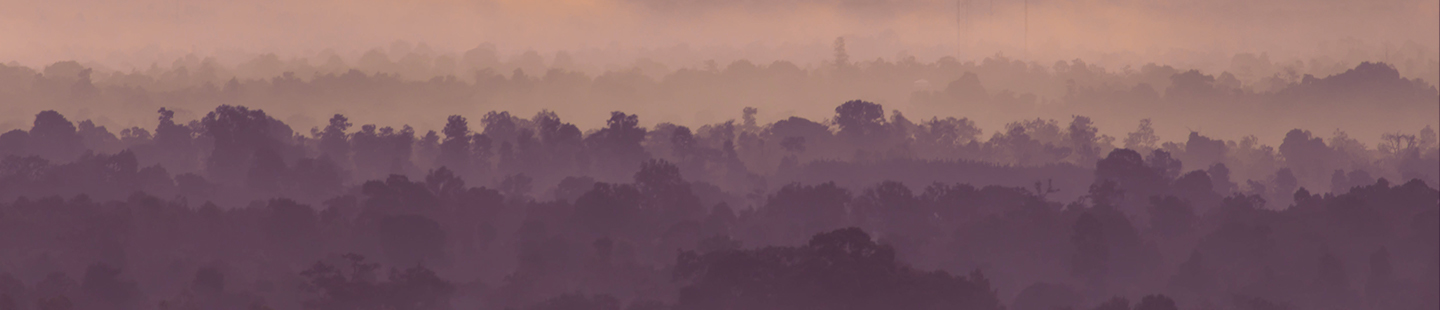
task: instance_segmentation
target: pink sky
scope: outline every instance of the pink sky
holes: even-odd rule
[[[460,52],[485,42],[495,43],[504,52],[608,49],[614,59],[588,59],[599,62],[629,62],[627,51],[648,48],[668,48],[683,44],[698,49],[733,49],[735,57],[806,62],[829,56],[824,47],[837,36],[868,38],[877,44],[851,45],[854,58],[894,57],[901,52],[926,60],[950,55],[972,60],[1000,52],[1041,61],[1114,58],[1113,64],[1157,62],[1206,66],[1239,52],[1267,52],[1274,58],[1348,57],[1357,48],[1373,54],[1410,45],[1435,58],[1440,32],[1440,2],[1432,0],[1217,1],[1131,0],[1052,1],[1032,0],[1029,4],[1029,40],[1026,48],[1024,1],[833,0],[737,1],[732,4],[715,4],[710,1],[612,0],[513,1],[501,0],[340,1],[336,0],[290,1],[141,0],[117,2],[113,1],[52,0],[9,3],[0,12],[0,61],[36,66],[71,59],[119,68],[142,67],[186,54],[215,55],[272,52],[285,56],[304,57],[329,48],[349,56],[400,40],[423,43],[441,53]]]

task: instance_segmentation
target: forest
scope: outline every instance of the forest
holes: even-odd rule
[[[1042,62],[999,53],[972,60],[953,57],[922,59],[912,56],[860,58],[860,50],[878,48],[859,39],[839,37],[830,52],[795,60],[744,59],[685,63],[662,62],[667,50],[617,66],[597,69],[576,51],[506,53],[492,43],[455,53],[403,42],[350,55],[328,50],[297,56],[266,53],[227,62],[224,57],[189,54],[169,62],[147,63],[137,68],[115,68],[89,61],[63,61],[30,67],[13,62],[0,67],[0,131],[29,128],[35,112],[52,110],[116,130],[138,126],[153,130],[156,109],[171,109],[182,123],[201,118],[220,104],[260,109],[302,132],[327,126],[331,114],[342,114],[362,124],[441,132],[444,115],[463,115],[475,119],[491,111],[507,111],[523,118],[548,109],[584,129],[603,127],[611,111],[642,114],[640,125],[651,127],[667,122],[696,128],[740,118],[745,107],[756,107],[756,121],[768,123],[799,117],[818,121],[832,117],[834,106],[853,99],[883,104],[889,116],[900,110],[916,123],[933,117],[969,119],[989,134],[1003,131],[1010,122],[1040,118],[1067,122],[1075,115],[1087,116],[1106,134],[1117,137],[1131,131],[1138,120],[1150,118],[1158,135],[1179,142],[1192,130],[1210,137],[1239,141],[1252,134],[1268,145],[1278,145],[1289,129],[1304,128],[1329,139],[1337,128],[1374,148],[1382,134],[1415,131],[1427,126],[1440,127],[1436,82],[1440,82],[1440,66],[1429,51],[1417,46],[1393,53],[1388,62],[1299,58],[1261,53],[1235,53],[1220,70],[1203,71],[1184,64],[1148,63],[1120,66],[1082,59]]]
[[[1425,80],[1405,78],[1391,64],[1366,62],[1324,77],[1305,75],[1242,83],[1231,73],[1212,75],[1165,66],[1111,73],[1077,60],[1044,67],[998,57],[979,63],[851,62],[839,57],[825,69],[737,62],[723,69],[676,70],[657,80],[635,70],[594,76],[552,68],[542,76],[479,70],[469,77],[439,75],[424,81],[336,66],[334,73],[273,72],[266,78],[224,77],[199,62],[166,70],[100,75],[74,61],[39,69],[0,64],[0,120],[27,119],[0,138],[0,310],[125,309],[445,309],[624,310],[677,309],[1137,309],[1438,309],[1440,300],[1440,141],[1432,124],[1440,108],[1440,93]],[[1144,118],[1102,132],[1097,119],[1124,119],[1137,115],[1211,117],[1229,139],[1192,129],[1183,139],[1161,139],[1162,118]],[[766,100],[823,101],[823,119],[768,111],[768,103],[734,99],[790,92]],[[676,101],[675,110],[722,106],[704,123],[638,114],[679,115],[653,106]],[[862,96],[904,93],[910,113]],[[582,97],[592,101],[563,118],[550,105]],[[854,84],[857,99],[804,95]],[[466,112],[498,106],[530,106],[537,113]],[[1403,131],[1378,131],[1362,124],[1419,125]],[[144,125],[118,127],[126,115],[146,115]],[[1014,92],[1002,84],[1037,85],[1030,91]],[[274,108],[309,117],[283,120]],[[938,85],[914,91],[919,76]],[[357,113],[322,113],[340,105]],[[85,120],[61,111],[89,110]]]

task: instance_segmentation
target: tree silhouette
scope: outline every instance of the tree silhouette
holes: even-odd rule
[[[458,115],[453,115],[448,118],[443,131],[445,137],[443,141],[440,145],[440,156],[437,162],[442,166],[461,171],[466,171],[469,167],[470,151],[470,133],[467,120],[463,117]]]
[[[877,139],[884,138],[879,136],[884,134],[886,124],[883,107],[875,103],[859,100],[852,100],[846,102],[835,109],[835,122],[840,129],[840,134],[855,139]],[[854,140],[859,143],[863,140]]]
[[[977,271],[968,276],[952,276],[944,272],[927,272],[917,271],[895,261],[894,250],[887,246],[874,243],[866,233],[857,228],[848,228],[816,235],[806,245],[798,247],[774,247],[751,250],[716,251],[704,254],[685,252],[678,259],[674,276],[689,283],[681,288],[677,307],[687,309],[766,309],[799,308],[854,309],[889,309],[895,307],[918,309],[958,308],[967,309],[1001,309],[987,279]]]
[[[1174,301],[1168,297],[1156,294],[1158,295],[1148,295],[1142,298],[1140,302],[1134,306],[1134,310],[1174,310],[1178,309]]]
[[[32,153],[56,161],[68,161],[73,159],[85,150],[82,141],[82,137],[78,134],[75,125],[53,109],[37,113],[29,134],[29,139],[25,146]]]
[[[422,266],[417,266],[401,270],[392,268],[385,279],[380,278],[381,268],[378,264],[365,262],[363,256],[348,253],[339,261],[345,265],[332,264],[325,261],[319,261],[300,273],[307,280],[306,287],[311,292],[318,293],[318,297],[304,302],[305,309],[447,309],[449,305],[449,296],[454,292],[454,286],[447,281],[440,278],[432,271]]]
[[[347,132],[352,125],[346,117],[340,114],[335,114],[329,121],[328,125],[319,134],[319,146],[321,153],[335,160],[342,162],[348,162],[350,153],[350,145]]]

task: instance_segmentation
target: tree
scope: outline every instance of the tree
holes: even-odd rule
[[[62,296],[56,296],[37,300],[37,308],[40,310],[70,310],[74,308],[73,304],[68,297]]]
[[[567,123],[563,123],[555,113],[547,110],[543,110],[535,115],[532,119],[532,123],[536,124],[537,134],[541,138],[542,142],[552,147],[579,142],[581,138],[581,132],[575,125]]]
[[[677,259],[674,275],[685,283],[680,290],[677,308],[689,309],[1002,309],[987,279],[977,271],[967,276],[953,276],[943,271],[929,272],[916,270],[895,260],[895,252],[889,246],[875,243],[868,234],[857,228],[847,228],[815,235],[806,245],[795,247],[773,247],[750,250],[724,250],[701,254],[689,251],[683,252]]]
[[[1210,176],[1205,170],[1194,170],[1181,176],[1174,181],[1170,189],[1169,193],[1187,202],[1192,205],[1208,208],[1218,205],[1222,197],[1214,192],[1215,183]]]
[[[979,77],[975,73],[967,71],[955,80],[947,84],[944,91],[948,95],[954,100],[963,103],[975,103],[987,101],[989,96]]]
[[[1322,248],[1316,275],[1307,292],[1312,295],[1309,301],[1319,305],[1340,306],[1350,308],[1356,307],[1356,295],[1352,287],[1348,272],[1343,262],[1326,248]]]
[[[510,115],[509,112],[503,111],[500,112],[492,111],[482,117],[481,121],[484,125],[483,134],[502,142],[515,142],[516,136],[520,128],[516,122],[517,118]]]
[[[1117,296],[1110,299],[1091,309],[1094,310],[1129,310],[1131,309],[1129,300],[1123,297],[1119,297]]]
[[[1176,310],[1178,309],[1174,301],[1170,298],[1163,295],[1156,294],[1154,295],[1148,295],[1142,298],[1140,302],[1134,306],[1134,310]]]
[[[1146,157],[1146,162],[1149,167],[1154,170],[1157,175],[1161,177],[1164,182],[1175,180],[1180,175],[1183,166],[1181,161],[1173,157],[1172,154],[1166,151],[1157,149],[1152,151],[1150,155]]]
[[[1292,308],[1289,305],[1270,301],[1263,298],[1246,296],[1235,296],[1234,301],[1237,310],[1288,310]]]
[[[1069,286],[1063,284],[1045,283],[1035,283],[1021,290],[1017,295],[1011,306],[1012,310],[1050,310],[1067,308],[1076,304],[1081,298],[1080,294]]]
[[[1180,199],[1174,196],[1167,195],[1162,197],[1150,197],[1151,206],[1148,209],[1150,217],[1151,230],[1165,236],[1173,237],[1182,235],[1190,232],[1194,224],[1195,218],[1195,213],[1194,209],[1189,202]]]
[[[329,121],[329,123],[319,135],[320,141],[320,149],[323,154],[341,162],[346,162],[349,158],[350,147],[348,139],[347,131],[352,125],[346,117],[340,114],[335,114]]]
[[[785,137],[781,143],[782,148],[789,152],[794,153],[803,153],[805,150],[805,137]]]
[[[865,219],[865,227],[884,233],[888,241],[907,250],[938,233],[931,230],[930,220],[935,216],[933,211],[925,208],[909,188],[902,183],[894,181],[884,181],[866,190],[856,198],[852,211],[857,219]]]
[[[268,213],[261,223],[264,227],[265,239],[268,243],[274,245],[282,250],[281,253],[294,253],[310,250],[310,245],[316,243],[318,219],[317,213],[311,206],[297,203],[289,199],[281,198],[277,199],[271,199],[267,205]]]
[[[649,155],[641,144],[645,140],[646,130],[639,126],[638,116],[615,111],[606,123],[606,127],[585,138],[585,142],[595,157],[594,167],[601,169],[611,175],[618,175],[629,169],[620,167],[633,167],[642,161],[648,159]]]
[[[1418,150],[1422,144],[1417,142],[1417,135],[1412,135],[1400,133],[1384,133],[1381,138],[1382,142],[1377,145],[1377,149],[1383,153],[1390,154],[1393,156],[1399,157],[1406,153]]]
[[[845,67],[849,65],[849,56],[846,50],[845,41],[843,37],[837,37],[833,44],[834,59],[836,67]]]
[[[1418,137],[1417,145],[1420,150],[1435,148],[1440,142],[1440,136],[1437,136],[1437,131],[1428,124],[1424,129],[1422,129]]]
[[[1096,167],[1096,175],[1098,179],[1109,179],[1116,180],[1128,178],[1141,177],[1149,178],[1156,177],[1155,172],[1148,167],[1139,153],[1128,149],[1116,149],[1110,153],[1107,157],[1097,162]]]
[[[378,241],[388,257],[397,265],[411,265],[425,263],[443,263],[445,258],[444,251],[446,240],[446,233],[439,223],[422,215],[408,214],[387,216],[379,220],[377,229]]]
[[[753,107],[744,107],[742,110],[742,114],[743,126],[745,126],[746,130],[753,130],[758,129],[756,114],[758,114],[758,109]]]
[[[115,309],[133,309],[139,305],[135,304],[141,296],[139,290],[133,281],[120,277],[120,269],[101,263],[89,265],[80,286],[82,293],[86,296],[85,300],[97,306],[102,305]]]
[[[543,302],[526,308],[528,310],[620,310],[620,302],[614,297],[607,295],[600,295],[586,296],[582,294],[563,294],[551,298]]]
[[[15,300],[11,293],[0,293],[0,310],[18,310],[19,306]]]
[[[96,152],[111,153],[119,151],[121,147],[119,139],[104,126],[96,126],[92,120],[86,120],[78,122],[77,133],[81,138],[83,147]]]
[[[274,193],[292,186],[288,175],[289,169],[280,155],[273,150],[267,148],[254,151],[254,155],[251,157],[250,168],[247,173],[246,184],[249,189],[262,193]]]
[[[294,195],[301,197],[308,196],[318,198],[328,198],[344,189],[345,172],[329,157],[321,157],[317,159],[313,158],[300,158],[290,171],[290,179],[294,186]]]
[[[557,184],[554,194],[556,199],[568,202],[573,202],[582,195],[591,190],[596,183],[594,179],[589,177],[566,177]]]
[[[445,136],[439,147],[440,149],[440,155],[437,161],[440,165],[449,167],[454,170],[463,171],[469,167],[469,162],[471,150],[470,143],[470,132],[468,126],[468,122],[465,117],[457,115],[453,115],[448,117],[446,125],[442,131]]]
[[[1333,150],[1325,144],[1324,140],[1318,137],[1314,137],[1308,130],[1293,129],[1287,133],[1278,149],[1280,153],[1284,158],[1288,168],[1293,169],[1296,176],[1308,179],[1322,177],[1325,170],[1321,170],[1330,162]]]
[[[29,134],[25,131],[17,129],[0,134],[0,157],[9,156],[22,156],[28,153],[26,145],[28,144]]]
[[[699,199],[694,193],[690,184],[682,178],[678,167],[664,160],[652,159],[642,162],[640,169],[634,176],[635,185],[644,198],[640,207],[650,211],[657,212],[668,222],[699,218],[704,212],[700,205]]]
[[[1227,196],[1237,190],[1238,185],[1231,181],[1230,172],[1227,166],[1222,163],[1214,163],[1206,171],[1212,182],[1212,190],[1216,193],[1222,196]]]
[[[1094,127],[1090,118],[1082,116],[1074,116],[1067,129],[1068,136],[1067,137],[1078,158],[1079,163],[1088,163],[1097,159],[1100,151],[1098,129]]]
[[[1213,76],[1200,73],[1198,70],[1190,70],[1170,76],[1171,84],[1166,90],[1165,95],[1167,99],[1181,101],[1191,101],[1199,99],[1207,99],[1219,94],[1214,85],[1215,79]]]
[[[193,280],[191,286],[196,289],[198,293],[216,295],[225,292],[225,276],[218,268],[212,267],[204,267],[197,270]]]
[[[1070,269],[1073,275],[1092,282],[1099,281],[1107,272],[1109,261],[1109,245],[1105,237],[1103,223],[1089,211],[1081,214],[1074,225],[1071,240],[1075,248],[1071,261]]]
[[[850,224],[847,209],[853,198],[849,191],[838,186],[833,181],[815,185],[789,184],[784,186],[768,198],[761,212],[765,213],[766,217],[789,224],[775,227],[781,231],[779,240],[802,240],[815,231],[827,231],[842,228]]]
[[[677,126],[671,134],[670,142],[672,149],[672,154],[678,158],[684,159],[689,158],[693,155],[698,155],[698,143],[689,128],[685,126]]]
[[[412,182],[406,177],[402,175],[392,175],[384,180],[374,180],[365,182],[361,187],[361,191],[366,197],[362,204],[365,214],[377,217],[398,214],[437,214],[441,208],[439,199],[431,189],[436,183]],[[448,169],[438,169],[426,178],[428,182],[434,175],[451,176]],[[454,185],[457,190],[463,187],[463,182]]]
[[[917,143],[921,145],[928,145],[939,149],[959,147],[976,141],[982,132],[973,121],[966,118],[958,118],[951,117],[943,119],[935,118],[922,122],[914,136]]]
[[[847,135],[853,139],[868,138],[883,138],[878,136],[884,132],[886,124],[883,107],[875,103],[859,100],[850,100],[836,108],[835,123],[839,126],[841,135]]]
[[[54,161],[65,162],[72,160],[82,152],[85,148],[74,124],[67,120],[64,116],[53,110],[46,110],[37,114],[30,131],[27,146],[31,153],[41,156]]]
[[[1148,161],[1137,152],[1126,149],[1114,149],[1103,159],[1097,161],[1095,173],[1096,179],[1095,184],[1100,185],[1107,181],[1114,183],[1113,187],[1124,194],[1124,204],[1119,200],[1110,200],[1114,207],[1121,207],[1138,208],[1146,204],[1149,197],[1163,193],[1168,185],[1169,181],[1165,176],[1171,168],[1178,171],[1179,163],[1168,157],[1168,153],[1157,150]]]
[[[252,110],[243,106],[222,105],[206,115],[201,121],[204,134],[213,140],[214,148],[208,161],[206,169],[210,176],[226,182],[244,181],[245,169],[254,165],[251,161],[256,154],[262,150],[269,152],[278,152],[283,146],[283,139],[289,139],[292,135],[290,128],[265,114],[262,110]]]
[[[599,235],[644,233],[643,228],[637,225],[641,223],[639,206],[643,197],[640,191],[634,186],[626,184],[595,183],[592,189],[575,199],[574,205],[574,218],[581,226]]]
[[[1197,132],[1191,132],[1185,144],[1185,159],[1192,164],[1203,165],[1207,165],[1221,162],[1225,160],[1228,148],[1224,141],[1216,139],[1212,139],[1201,135]]]
[[[1204,256],[1197,251],[1193,251],[1188,259],[1181,264],[1176,274],[1170,277],[1169,285],[1169,289],[1206,296],[1209,294],[1214,293],[1216,289],[1220,288],[1220,282],[1217,281],[1215,271],[1210,269],[1204,258]]]
[[[160,115],[158,124],[155,131],[155,141],[157,145],[163,148],[177,149],[186,148],[190,145],[193,134],[191,128],[178,124],[174,120],[175,111],[162,108],[158,112]]]
[[[305,309],[328,310],[376,310],[385,309],[408,310],[436,310],[449,308],[449,299],[454,290],[454,285],[447,281],[438,277],[433,271],[419,264],[404,270],[392,268],[388,271],[388,276],[382,281],[380,277],[382,270],[379,264],[365,262],[365,257],[353,253],[341,256],[341,265],[319,260],[300,274],[307,280],[305,288],[312,293],[319,293],[317,297],[303,302]]]
[[[1350,289],[1350,283],[1348,274],[1345,269],[1344,264],[1338,258],[1328,251],[1323,251],[1320,256],[1316,282],[1317,285],[1332,292],[1344,291]]]
[[[1298,187],[1298,180],[1296,175],[1292,172],[1290,168],[1282,168],[1275,173],[1273,183],[1275,187],[1274,198],[1282,207],[1290,204],[1292,196]]]
[[[449,300],[455,289],[453,284],[441,278],[433,271],[420,264],[403,269],[391,268],[386,282],[381,285],[384,292],[381,296],[385,299],[383,303],[389,306],[383,309],[426,310],[433,310],[450,309]]]
[[[1365,289],[1365,294],[1368,300],[1372,305],[1378,304],[1394,306],[1395,302],[1392,295],[1396,287],[1396,282],[1394,278],[1394,269],[1391,263],[1390,253],[1387,248],[1382,246],[1369,256],[1369,276],[1366,282]]]
[[[1124,141],[1124,148],[1136,150],[1146,150],[1155,148],[1160,139],[1155,133],[1150,118],[1140,120],[1138,128],[1133,132],[1129,133]]]
[[[498,189],[505,193],[505,195],[514,199],[526,199],[531,191],[533,179],[525,174],[521,173],[506,176],[499,184]],[[520,202],[524,200],[516,200]]]
[[[328,310],[351,309],[362,309],[367,306],[377,308],[378,305],[368,305],[367,301],[373,300],[377,296],[376,273],[379,268],[378,264],[364,262],[364,257],[356,254],[348,254],[343,257],[349,266],[337,266],[319,260],[309,268],[301,272],[301,276],[305,277],[308,282],[306,288],[311,291],[321,293],[320,298],[303,302],[306,309]]]

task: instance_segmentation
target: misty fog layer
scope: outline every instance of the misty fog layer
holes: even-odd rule
[[[1388,55],[1419,52],[1419,61],[1436,60],[1440,44],[1440,2],[1421,0],[1132,1],[848,0],[717,1],[621,0],[574,0],[528,1],[498,0],[347,1],[327,0],[287,1],[270,0],[244,1],[155,0],[127,1],[59,0],[51,1],[7,1],[0,15],[0,55],[32,67],[75,58],[125,70],[166,63],[188,54],[219,56],[224,62],[241,61],[248,55],[276,52],[283,57],[308,56],[327,49],[358,55],[376,46],[386,46],[397,40],[425,44],[437,51],[461,52],[487,42],[507,48],[506,55],[533,49],[545,54],[569,50],[585,63],[611,64],[649,56],[672,66],[696,66],[711,58],[726,63],[734,60],[811,62],[828,56],[829,40],[840,35],[858,41],[856,59],[893,58],[902,52],[928,61],[960,53],[961,61],[976,61],[997,53],[1044,63],[1081,58],[1113,68],[1156,62],[1209,70],[1222,70],[1232,54],[1267,52],[1303,60],[1324,58],[1400,62]]]
[[[0,310],[453,310],[761,310],[836,309],[1117,310],[1440,309],[1440,2],[1432,0],[1204,1],[779,0],[775,1],[575,0],[422,0],[416,1],[0,0]]]
[[[756,63],[744,59],[729,63],[709,62],[705,67],[673,69],[659,63],[642,61],[632,67],[588,73],[562,52],[549,60],[534,52],[503,60],[493,46],[482,46],[458,55],[438,55],[404,46],[372,50],[353,62],[335,55],[286,59],[268,53],[232,67],[192,55],[147,70],[105,71],[67,60],[40,67],[0,65],[0,130],[25,128],[36,110],[51,109],[113,128],[144,126],[153,119],[151,112],[162,107],[175,111],[180,120],[196,119],[216,105],[229,104],[263,109],[301,131],[325,126],[325,115],[340,113],[366,122],[395,127],[408,124],[423,130],[439,130],[435,114],[477,116],[494,110],[530,115],[547,109],[566,116],[597,115],[619,110],[648,116],[640,121],[648,126],[666,122],[696,127],[736,117],[744,107],[758,107],[757,119],[773,123],[793,116],[822,120],[830,117],[829,107],[846,100],[863,99],[883,104],[891,111],[942,118],[968,118],[988,134],[1004,131],[1007,123],[1036,118],[1064,120],[1076,115],[1087,116],[1107,135],[1120,137],[1142,119],[1152,119],[1158,135],[1168,140],[1183,140],[1191,132],[1238,142],[1251,134],[1266,144],[1278,144],[1287,130],[1298,128],[1328,135],[1339,129],[1371,146],[1384,134],[1440,126],[1440,106],[1434,81],[1440,80],[1440,63],[1404,65],[1413,68],[1431,67],[1429,79],[1402,74],[1398,66],[1388,63],[1273,62],[1266,54],[1236,54],[1228,71],[1210,72],[1151,63],[1140,67],[1107,68],[1078,59],[1044,64],[995,55],[976,62],[961,62],[949,57],[924,63],[913,58],[862,60],[849,56],[854,44],[837,37],[826,63],[804,66],[785,61]],[[571,117],[572,121],[585,128],[602,126],[604,117]]]

